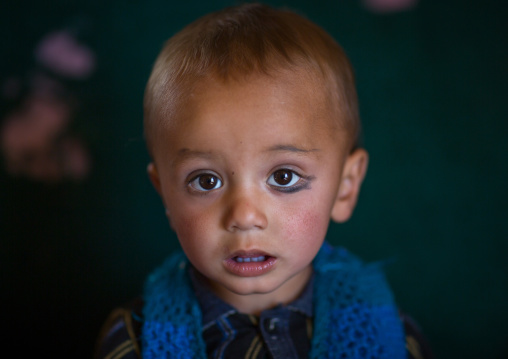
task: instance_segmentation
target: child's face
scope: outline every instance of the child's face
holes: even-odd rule
[[[167,129],[162,129],[154,149],[155,166],[149,166],[150,177],[161,195],[172,227],[175,231],[186,255],[197,270],[207,278],[213,290],[222,298],[244,312],[255,312],[278,303],[292,301],[299,293],[311,275],[311,262],[323,243],[332,212],[338,204],[339,187],[347,158],[346,134],[337,129],[337,120],[329,109],[319,82],[307,80],[302,76],[280,76],[277,80],[259,76],[242,83],[223,84],[210,80],[195,91],[182,117]]]

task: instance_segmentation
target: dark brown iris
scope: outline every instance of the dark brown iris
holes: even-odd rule
[[[273,177],[274,175],[274,180],[277,184],[282,185],[286,185],[290,183],[292,179],[292,172],[287,170],[278,170],[274,172]]]
[[[202,188],[208,190],[214,189],[216,187],[218,180],[216,176],[210,175],[201,175],[199,179],[199,183]]]

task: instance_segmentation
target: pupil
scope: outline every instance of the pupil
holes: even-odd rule
[[[205,175],[200,177],[199,182],[200,186],[205,189],[212,189],[216,186],[217,180],[218,179],[214,176],[210,175]]]
[[[277,184],[282,185],[286,185],[291,182],[292,178],[292,173],[289,171],[283,170],[279,170],[274,173],[274,179]]]

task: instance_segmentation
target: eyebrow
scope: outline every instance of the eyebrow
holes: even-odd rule
[[[188,148],[182,148],[178,150],[177,155],[172,161],[172,165],[177,165],[175,164],[185,162],[188,160],[192,158],[196,158],[209,159],[212,157],[212,153],[208,151],[202,151],[192,150]]]
[[[269,147],[267,151],[268,152],[289,152],[305,154],[308,153],[321,151],[318,149],[309,149],[301,148],[291,145],[274,145],[276,146]]]
[[[183,148],[179,150],[178,151],[178,156],[182,158],[195,157],[209,158],[212,156],[211,152],[207,151],[202,151],[192,150],[188,148]]]
[[[188,148],[182,148],[178,150],[178,155],[174,162],[184,162],[188,159],[193,158],[198,158],[209,159],[213,157],[213,156],[211,151],[204,151],[192,150]],[[268,148],[265,152],[288,152],[305,155],[315,152],[319,152],[321,149],[308,149],[297,147],[293,145],[288,145],[282,144],[280,145],[275,145]]]

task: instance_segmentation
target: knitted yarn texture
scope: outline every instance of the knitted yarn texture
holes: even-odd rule
[[[325,242],[313,263],[315,274],[313,299],[314,305],[314,329],[309,358],[348,358],[393,359],[406,358],[404,332],[394,301],[379,264],[366,265],[344,249],[334,249]],[[182,252],[177,252],[169,257],[163,264],[150,275],[145,284],[144,298],[145,304],[143,310],[145,319],[142,330],[142,357],[146,359],[165,358],[206,358],[206,346],[201,336],[202,320],[199,305],[194,293],[188,272],[190,264]]]
[[[143,314],[145,319],[142,330],[142,358],[147,359],[154,359],[169,358],[173,359],[206,358],[206,347],[201,335],[201,313],[188,273],[188,261],[182,252],[177,252],[166,260],[154,273],[149,276],[145,285]]]
[[[314,306],[314,331],[309,358],[352,358],[391,359],[406,358],[405,340],[403,327],[391,292],[381,269],[380,262],[366,265],[343,248],[334,249],[325,242],[313,263],[316,274],[315,278],[313,298]]]

